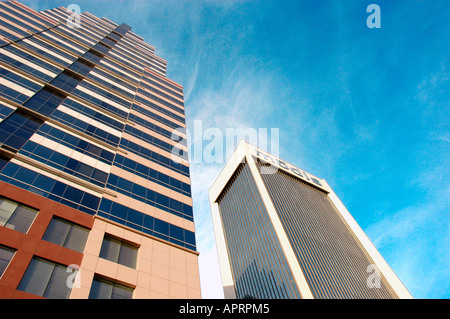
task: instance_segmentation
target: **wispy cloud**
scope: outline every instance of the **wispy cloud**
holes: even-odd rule
[[[199,68],[200,58],[198,58],[193,67],[193,69],[189,78],[189,80],[187,84],[184,88],[184,93],[185,103],[189,103],[190,101],[190,97],[192,92],[196,87],[197,77],[199,72]]]
[[[387,261],[415,298],[433,298],[445,296],[449,297],[450,277],[447,270],[450,266],[450,253],[449,249],[450,235],[450,216],[447,211],[450,206],[450,185],[447,185],[439,191],[426,203],[405,208],[397,212],[389,214],[368,228],[366,232]],[[434,229],[430,234],[429,229]],[[430,258],[433,262],[430,265]]]
[[[199,129],[198,125],[201,124],[201,134],[211,128],[222,131],[223,158],[219,163],[191,162],[191,174],[195,221],[196,225],[197,246],[200,253],[199,262],[203,296],[210,298],[223,298],[223,293],[221,289],[219,268],[217,257],[208,195],[208,191],[224,166],[226,161],[226,129],[231,128],[253,128],[257,129],[265,124],[258,115],[270,112],[272,107],[271,103],[272,97],[269,89],[271,80],[264,72],[249,68],[241,68],[240,61],[236,61],[236,65],[228,65],[230,72],[225,75],[217,75],[221,80],[218,84],[216,78],[208,82],[197,79],[203,75],[192,75],[188,89],[190,109],[187,111],[188,127],[192,137],[190,144],[190,157],[194,156],[194,152],[202,152],[211,141],[206,140],[202,135],[194,137],[194,131]],[[197,71],[202,68],[202,60],[196,67]],[[194,86],[198,81],[202,81],[202,87]]]

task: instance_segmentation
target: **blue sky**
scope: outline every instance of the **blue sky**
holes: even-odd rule
[[[201,120],[203,130],[210,128],[279,128],[280,139],[279,150],[281,158],[327,181],[344,204],[415,298],[446,298],[450,297],[449,133],[450,121],[450,21],[448,17],[450,2],[445,0],[423,1],[416,0],[254,1],[79,1],[21,1],[38,10],[77,3],[85,11],[131,25],[133,30],[156,48],[156,54],[168,61],[168,77],[184,86],[188,129],[192,131]],[[224,164],[192,163],[191,169],[203,298],[221,298],[221,293],[207,193],[208,189]],[[381,8],[381,29],[371,29],[366,26],[367,6],[373,2]]]

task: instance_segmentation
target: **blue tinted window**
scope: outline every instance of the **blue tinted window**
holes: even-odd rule
[[[0,96],[2,96],[14,102],[21,104],[25,102],[25,101],[29,99],[29,96],[25,94],[19,93],[19,92],[12,89],[7,86],[0,84]]]
[[[62,131],[55,127],[45,124],[39,129],[38,133],[50,139],[62,144],[79,152],[87,155],[110,165],[111,164],[115,154],[109,151],[100,148],[86,141],[71,134]]]
[[[194,232],[186,231],[185,232],[185,241],[190,244],[194,246],[196,245],[195,234]]]
[[[100,201],[100,198],[96,196],[92,195],[88,193],[84,193],[83,200],[82,198],[81,204],[84,206],[89,207],[95,209],[97,208]]]
[[[74,202],[80,202],[83,196],[83,192],[80,190],[71,186],[68,186],[64,195],[65,198],[69,199]]]
[[[141,225],[142,227],[143,219],[143,214],[137,211],[130,209],[128,210],[127,221],[128,221],[138,225]]]
[[[43,41],[35,37],[28,37],[28,39],[32,44],[26,42],[22,40],[17,43],[48,58],[62,65],[67,66],[72,63],[61,59],[54,55],[57,54],[65,58],[70,61],[75,61],[76,59],[75,57],[70,55]],[[33,43],[46,48],[56,54],[51,54],[41,49],[40,49],[33,45]]]
[[[14,178],[19,180],[25,183],[32,185],[38,174],[35,172],[30,172],[29,170],[22,167],[20,168],[19,168],[17,172],[14,176]]]
[[[2,122],[0,124],[0,143],[1,143],[17,150],[19,150],[36,131],[42,125],[42,121],[35,119],[30,116],[19,111],[16,111],[7,118]]]
[[[179,163],[177,163],[166,157],[150,150],[137,144],[123,138],[120,140],[120,145],[123,149],[132,151],[137,154],[156,162],[161,165],[169,168],[174,170],[183,175],[189,176],[189,167]]]
[[[57,181],[54,186],[51,192],[52,193],[58,196],[63,196],[67,187],[67,185],[61,182]]]
[[[190,249],[195,250],[195,235],[194,233],[179,227],[132,209],[103,198],[98,215],[122,224],[127,225],[143,232],[174,243]]]
[[[1,156],[0,157],[0,171],[2,171],[2,170],[6,165],[9,161],[11,159]]]
[[[154,231],[164,234],[169,234],[169,224],[165,222],[158,219],[155,219],[154,222]]]
[[[82,57],[84,59],[85,59],[90,62],[94,64],[98,64],[103,57],[103,55],[99,53],[92,50],[88,50]]]
[[[79,77],[75,75],[70,74],[65,71],[64,72],[60,74],[54,79],[50,82],[53,85],[67,92],[72,92],[75,87],[83,80]]]
[[[53,188],[56,183],[56,181],[44,175],[38,175],[35,182],[32,184],[39,188],[45,191],[50,192]]]
[[[86,75],[92,70],[94,65],[87,61],[77,60],[69,67],[72,70],[82,75]]]
[[[174,225],[170,225],[169,233],[170,237],[183,241],[184,241],[184,229],[183,229],[179,227]]]
[[[154,228],[154,224],[155,218],[151,216],[147,215],[144,214],[143,227],[153,230]]]

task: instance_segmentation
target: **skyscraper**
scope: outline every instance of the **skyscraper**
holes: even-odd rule
[[[191,194],[189,166],[187,156],[183,87],[166,77],[166,61],[155,55],[155,48],[148,44],[126,24],[118,24],[105,18],[99,18],[87,12],[78,15],[62,7],[38,12],[16,1],[0,2],[0,294],[0,298],[197,298],[201,297]],[[185,152],[172,152],[175,145]]]
[[[272,298],[276,299],[313,298],[345,299],[354,298],[411,298],[410,294],[326,182],[296,167],[242,141],[209,191],[210,201],[225,298]]]

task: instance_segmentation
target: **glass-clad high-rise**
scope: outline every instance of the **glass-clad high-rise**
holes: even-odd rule
[[[373,298],[411,298],[409,293],[325,181],[252,146],[242,141],[210,190],[210,200],[225,297],[242,299],[249,298],[291,299],[304,298],[326,299]]]
[[[87,12],[78,15],[62,7],[37,12],[15,0],[0,3],[0,298],[200,298],[200,288],[186,141],[183,87],[166,77],[167,62],[155,54],[155,48],[148,44],[126,24],[118,24],[105,18],[99,18]]]

